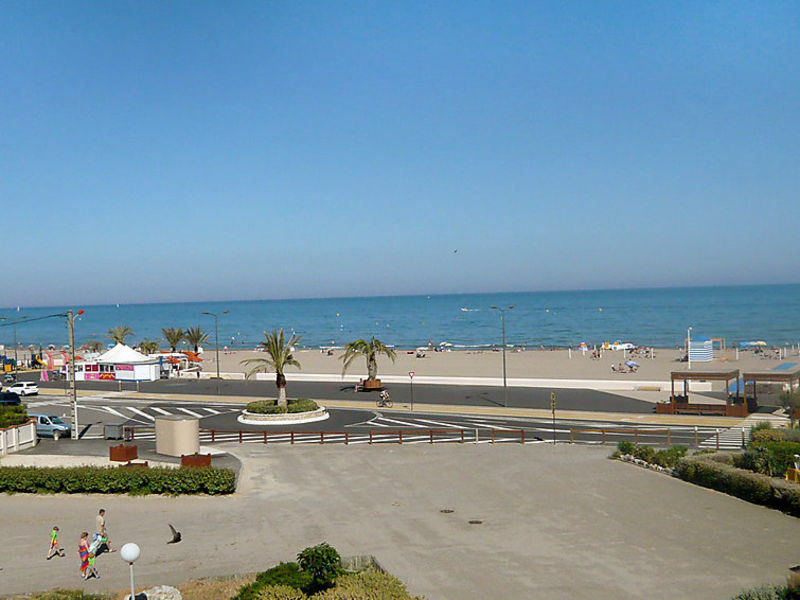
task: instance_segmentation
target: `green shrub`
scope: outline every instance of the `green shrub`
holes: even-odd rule
[[[116,494],[127,493],[132,495],[155,494],[175,495],[190,494],[207,494],[214,495],[229,494],[235,492],[235,474],[232,470],[209,467],[186,469],[160,468],[66,467],[41,468],[37,467],[0,467],[0,492],[13,493],[97,493]]]
[[[56,589],[33,596],[32,600],[111,600],[112,596],[104,594],[92,594],[86,593],[80,590],[70,590]]]
[[[304,412],[308,412],[316,410],[320,407],[318,405],[315,401],[305,398],[298,398],[297,400],[288,400],[288,412],[291,413]]]
[[[766,442],[759,445],[768,449],[773,454],[772,467],[773,475],[782,477],[788,468],[794,466],[795,459],[794,454],[800,454],[800,443],[796,442],[791,442],[781,441],[779,442]]]
[[[770,476],[774,475],[775,458],[773,453],[766,447],[755,446],[749,448],[739,455],[734,458],[733,464],[739,468]]]
[[[334,548],[325,542],[323,542],[315,546],[305,548],[297,556],[301,569],[309,573],[312,579],[311,585],[307,591],[314,592],[326,589],[332,586],[338,575],[342,572],[340,555]]]
[[[784,430],[774,429],[770,428],[753,428],[750,433],[750,444],[756,444],[783,441],[784,439]]]
[[[26,406],[21,404],[16,406],[0,406],[0,428],[5,428],[23,424],[29,420],[27,412]]]
[[[770,585],[771,586],[763,586],[742,592],[733,597],[732,600],[785,600],[786,597],[784,588]]]
[[[795,442],[800,442],[800,429],[794,428],[789,428],[782,430],[784,441]]]
[[[315,401],[304,398],[298,399],[287,399],[287,406],[278,406],[276,399],[261,400],[248,403],[246,409],[248,412],[262,414],[280,414],[312,411],[319,408]]]
[[[308,597],[303,591],[287,585],[270,585],[263,588],[256,597],[256,600],[306,600]]]
[[[372,569],[368,569],[356,574],[346,574],[339,577],[334,587],[321,592],[313,596],[313,600],[419,600],[409,594],[402,582],[393,576]]]
[[[717,462],[692,457],[681,459],[673,472],[680,478],[693,483],[735,496],[747,501],[771,507],[796,516],[800,516],[800,486],[789,482]]]
[[[653,462],[655,455],[655,450],[653,447],[645,445],[635,445],[633,452],[633,456],[638,459],[643,460],[647,462]]]
[[[281,562],[278,565],[256,575],[256,581],[263,585],[287,585],[296,589],[307,590],[312,580],[311,576],[307,571],[302,571],[297,563],[293,562],[285,563]]]
[[[666,468],[674,468],[677,464],[679,460],[687,455],[689,449],[685,446],[677,445],[670,448],[655,452],[652,462]]]
[[[632,455],[634,451],[635,447],[633,443],[629,441],[619,441],[617,447],[620,454],[628,455]]]

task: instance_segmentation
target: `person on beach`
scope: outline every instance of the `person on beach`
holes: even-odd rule
[[[88,536],[88,532],[82,532],[79,544],[78,552],[80,559],[80,570],[82,578],[85,580],[87,579],[87,570],[89,566],[89,546],[87,538]]]
[[[47,560],[50,560],[52,557],[57,555],[64,558],[64,550],[60,547],[58,543],[57,536],[59,529],[56,525],[51,531],[49,551],[47,556]]]

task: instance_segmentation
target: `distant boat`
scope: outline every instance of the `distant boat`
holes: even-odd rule
[[[464,307],[462,307],[459,309],[463,312],[472,312],[480,310],[481,309],[471,309]]]

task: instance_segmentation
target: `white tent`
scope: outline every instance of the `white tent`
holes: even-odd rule
[[[127,364],[153,362],[152,358],[145,355],[124,344],[118,343],[112,348],[97,358],[97,362],[101,364],[115,364],[120,363]]]

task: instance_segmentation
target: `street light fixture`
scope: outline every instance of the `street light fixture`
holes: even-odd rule
[[[692,327],[690,326],[687,330],[687,354],[688,370],[691,370],[691,335]]]
[[[219,356],[218,333],[218,319],[219,315],[208,311],[203,311],[203,315],[213,316],[215,323],[215,344],[216,366],[216,375],[217,395],[221,394],[220,393],[220,367]],[[219,314],[224,315],[229,313],[229,310],[226,310]]]
[[[140,556],[141,552],[139,546],[134,543],[125,543],[120,550],[120,556],[124,561],[129,563],[130,569],[130,582],[131,590],[130,599],[135,600],[136,596],[135,594],[134,577],[134,563]]]
[[[507,399],[507,383],[506,360],[506,344],[505,321],[505,311],[514,309],[514,305],[510,305],[506,307],[491,306],[490,309],[499,311],[501,315],[502,331],[502,355],[503,377],[503,406],[507,407],[508,404]]]

